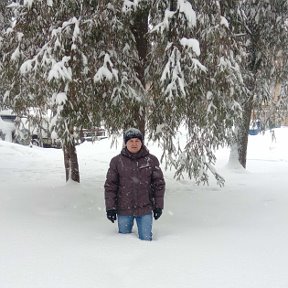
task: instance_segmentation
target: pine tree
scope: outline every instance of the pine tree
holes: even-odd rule
[[[273,104],[272,99],[273,95],[272,91],[273,83],[280,81],[286,82],[287,76],[285,72],[287,69],[287,50],[288,46],[287,37],[287,19],[288,5],[287,1],[278,0],[276,1],[272,0],[262,1],[258,0],[248,1],[239,1],[237,22],[238,26],[235,25],[235,31],[239,36],[237,40],[244,49],[248,57],[246,66],[242,67],[245,72],[245,84],[248,90],[247,96],[242,98],[241,106],[243,110],[243,119],[238,127],[237,136],[239,159],[242,166],[246,168],[246,158],[248,142],[248,132],[253,109],[260,111],[264,103],[268,103],[271,109],[275,109],[275,106],[284,108],[287,107],[287,98],[283,98],[279,94],[279,99]]]
[[[4,0],[0,2],[0,72],[2,69],[2,59],[3,55],[2,50],[3,40],[2,35],[7,27],[8,27],[10,22],[12,18],[12,16],[7,8],[7,5],[11,2],[7,0]],[[0,83],[0,109],[3,108],[5,108],[5,106],[3,102],[4,89],[3,88],[3,82],[1,78]]]
[[[54,115],[51,127],[63,141],[67,179],[69,178],[70,167],[74,165],[72,179],[79,181],[79,174],[74,141],[76,127],[79,131],[83,126],[103,120],[110,133],[119,131],[128,126],[137,126],[145,133],[145,122],[151,137],[162,137],[164,153],[168,164],[176,166],[178,178],[185,172],[199,182],[208,180],[209,169],[222,184],[223,179],[214,169],[215,156],[213,150],[229,141],[234,120],[240,114],[236,96],[243,88],[241,74],[238,67],[237,52],[226,20],[223,16],[218,1],[208,2],[194,1],[194,11],[189,1],[184,0],[172,1],[143,0],[138,2],[124,1],[46,1],[25,1],[15,7],[16,23],[5,35],[6,50],[3,63],[6,68],[2,76],[6,84],[5,101],[21,112],[30,107],[36,107],[42,111],[51,109]],[[179,147],[172,141],[182,123],[186,124],[189,134],[185,147]]]
[[[279,14],[280,7],[285,12],[286,7],[284,1],[207,1],[169,0],[113,1],[32,0],[28,1],[16,1],[13,7],[15,22],[3,35],[3,51],[1,76],[5,102],[22,114],[31,106],[43,112],[51,109],[53,116],[50,129],[62,139],[67,178],[71,175],[73,180],[80,181],[77,156],[74,141],[82,127],[96,126],[103,120],[109,133],[118,132],[129,126],[137,126],[151,138],[160,140],[167,165],[175,166],[178,179],[185,173],[197,181],[207,183],[209,170],[222,185],[224,180],[214,169],[216,149],[225,144],[231,144],[236,123],[247,121],[237,131],[240,161],[245,148],[252,107],[264,99],[257,96],[268,90],[269,84],[268,79],[284,76],[275,69],[269,71],[280,52],[286,55],[286,49],[277,37],[285,34],[284,14]],[[179,128],[183,125],[187,128],[188,136],[184,144],[175,142]],[[275,32],[278,36],[271,36],[271,31]],[[286,66],[282,64],[283,72]]]
[[[50,109],[54,115],[50,127],[52,134],[56,135],[62,140],[67,181],[70,177],[75,181],[80,181],[77,157],[74,140],[81,128],[90,125],[95,126],[103,119],[109,132],[119,131],[124,126],[141,124],[144,131],[144,86],[143,69],[141,63],[141,57],[145,57],[145,50],[140,56],[135,52],[146,32],[145,30],[140,32],[142,25],[137,23],[137,15],[133,15],[133,21],[122,12],[123,2],[119,0],[112,3],[108,1],[46,1],[25,1],[13,6],[16,20],[14,25],[6,31],[4,37],[5,41],[3,63],[4,69],[1,74],[5,84],[5,102],[12,106],[17,113],[24,113],[30,106],[44,112]],[[144,11],[146,18],[148,14]]]
[[[176,176],[180,178],[185,171],[191,177],[195,178],[198,183],[202,182],[207,183],[209,177],[208,171],[212,172],[221,186],[224,180],[214,169],[216,158],[214,152],[219,146],[229,143],[232,136],[234,123],[241,115],[241,108],[238,101],[238,97],[245,89],[239,62],[241,58],[228,21],[222,14],[220,2],[216,1],[193,1],[193,8],[189,1],[179,0],[175,6],[173,1],[155,1],[154,12],[152,19],[154,27],[151,32],[153,47],[153,59],[150,65],[152,104],[149,120],[150,130],[155,131],[154,136],[162,139],[165,159],[176,168]],[[188,136],[186,144],[182,147],[175,145],[175,136],[182,122],[187,126]],[[162,15],[157,12],[161,9],[165,11]],[[159,68],[153,72],[156,63]],[[161,111],[156,107],[162,107]]]

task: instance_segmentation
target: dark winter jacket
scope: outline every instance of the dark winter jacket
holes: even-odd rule
[[[143,145],[140,151],[135,154],[130,153],[126,148],[122,149],[121,154],[113,158],[112,158],[104,187],[105,189],[105,198],[106,210],[116,209],[118,215],[130,215],[139,216],[147,214],[156,208],[163,208],[163,200],[165,188],[165,183],[162,171],[159,166],[159,161],[155,156],[150,154],[146,147]]]

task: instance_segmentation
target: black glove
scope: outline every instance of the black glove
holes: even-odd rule
[[[112,210],[108,210],[106,211],[107,215],[107,217],[113,224],[117,219],[117,213],[115,209],[110,209]]]
[[[154,218],[155,220],[159,219],[162,214],[162,209],[160,208],[156,208],[153,210],[154,216]]]

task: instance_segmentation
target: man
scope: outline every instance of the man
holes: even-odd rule
[[[156,221],[162,214],[165,185],[163,174],[159,166],[159,161],[155,156],[150,154],[143,142],[143,135],[137,128],[130,128],[124,134],[124,141],[125,145],[120,154],[115,157],[111,160],[104,187],[105,189],[105,201],[107,217],[112,223],[118,219],[118,223],[119,233],[131,233],[134,222],[136,220],[140,240],[152,240],[152,211]]]

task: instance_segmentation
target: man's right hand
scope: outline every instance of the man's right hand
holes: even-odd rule
[[[156,208],[153,210],[154,216],[154,218],[155,220],[159,219],[162,214],[162,209],[160,208]]]
[[[117,213],[115,209],[110,209],[112,210],[108,210],[106,211],[107,215],[107,217],[113,224],[117,219]]]

